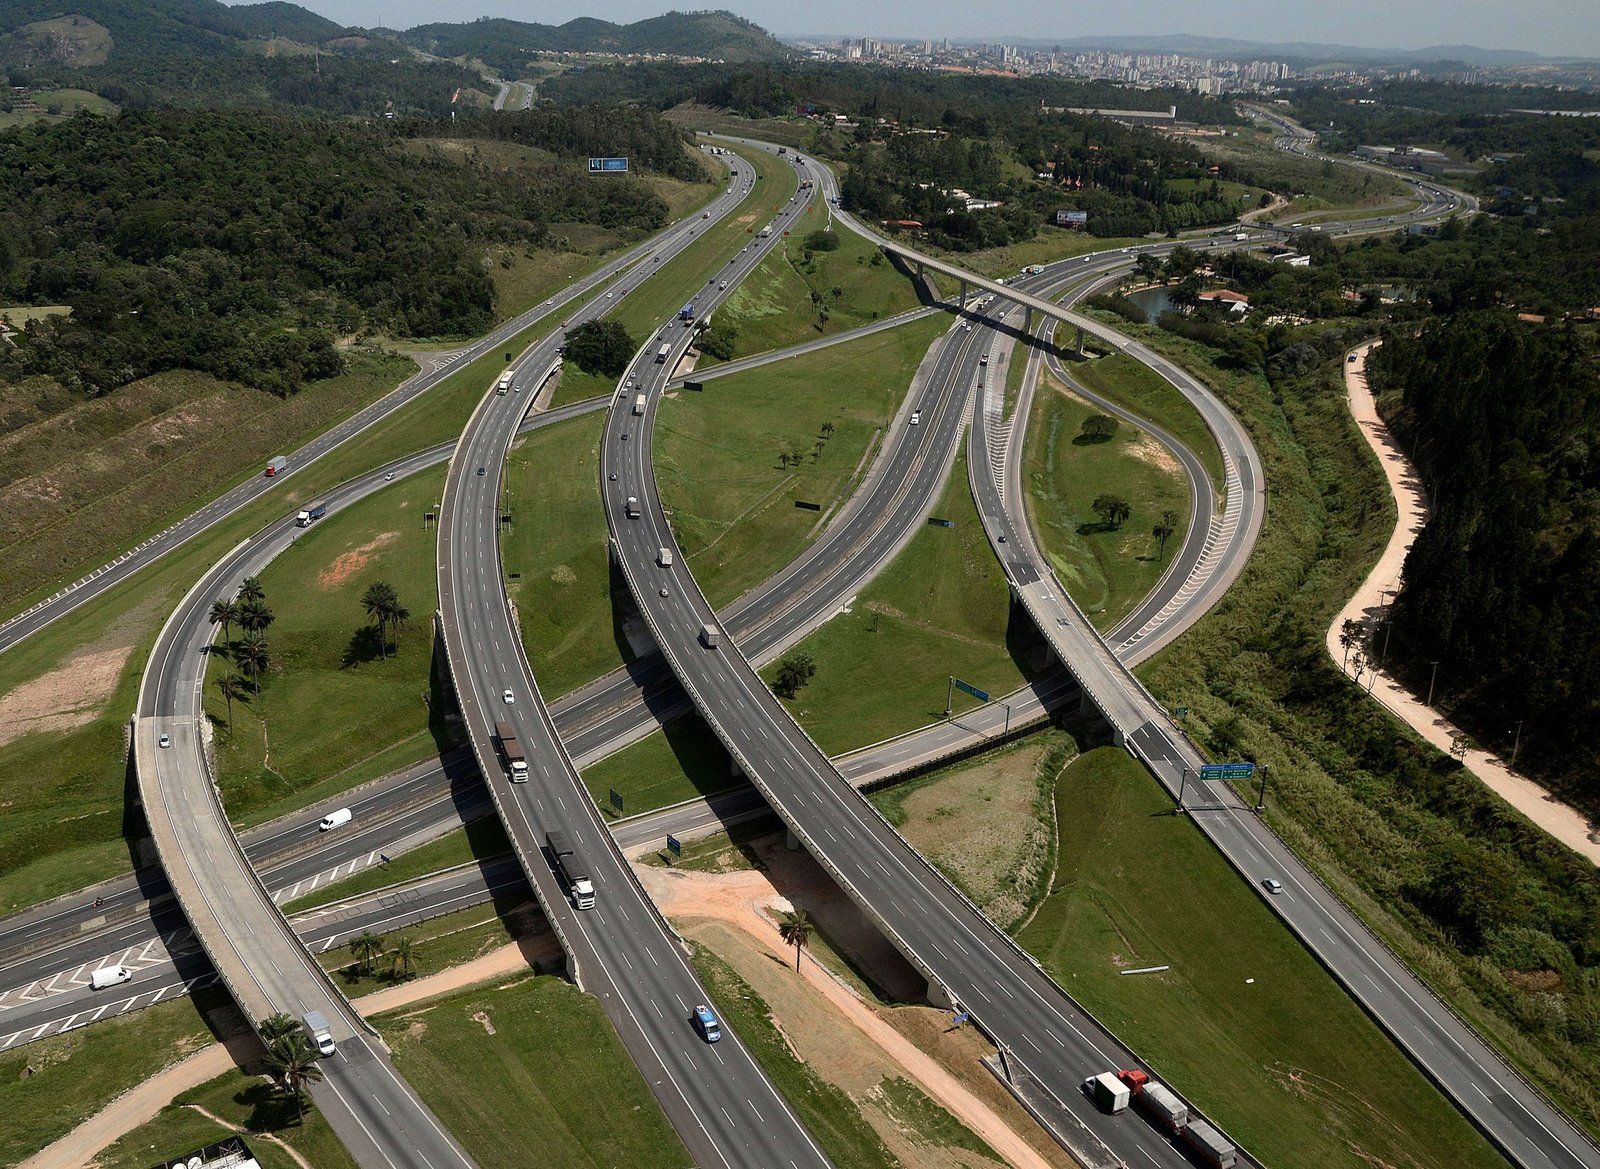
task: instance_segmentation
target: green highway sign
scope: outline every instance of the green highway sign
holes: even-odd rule
[[[991,699],[989,694],[959,679],[954,679],[953,683],[956,689],[960,690],[981,701],[987,702]]]
[[[1255,764],[1248,762],[1234,762],[1230,763],[1202,765],[1200,773],[1202,779],[1214,779],[1231,780],[1248,779],[1253,777],[1255,770]]]

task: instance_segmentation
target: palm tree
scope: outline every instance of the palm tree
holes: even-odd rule
[[[360,967],[370,972],[377,957],[383,952],[384,944],[381,936],[367,929],[350,940],[349,947],[352,953],[356,958]]]
[[[264,590],[259,578],[252,576],[243,579],[240,586],[238,597],[239,601],[259,601],[264,599]]]
[[[365,612],[377,627],[380,650],[380,656],[386,658],[386,644],[384,635],[390,612],[397,604],[396,595],[392,587],[385,582],[375,580],[365,591],[361,599],[361,603]]]
[[[1168,540],[1175,532],[1175,513],[1169,509],[1162,512],[1157,525],[1152,529],[1152,534],[1159,542],[1158,560],[1164,560],[1165,546]]]
[[[264,633],[266,629],[275,619],[275,615],[261,598],[254,598],[241,601],[238,607],[237,619],[243,629],[248,633]]]
[[[393,633],[394,643],[398,651],[398,636],[400,627],[410,621],[411,615],[408,608],[401,605],[396,601],[389,609],[388,620]]]
[[[278,1012],[258,1022],[258,1033],[270,1051],[274,1044],[287,1035],[302,1030],[302,1023],[287,1013]]]
[[[296,1103],[298,1116],[303,1122],[304,1106],[304,1091],[308,1084],[319,1082],[323,1079],[319,1053],[310,1038],[302,1029],[281,1036],[269,1046],[266,1063],[269,1070],[286,1095],[292,1095]]]
[[[234,698],[242,693],[243,679],[233,674],[223,674],[216,679],[216,684],[227,702],[228,720],[228,726],[231,734],[231,704]]]
[[[223,626],[225,645],[231,638],[231,624],[238,619],[239,611],[235,602],[225,598],[220,598],[213,602],[208,617],[209,622],[213,627],[219,624]]]
[[[779,927],[780,935],[786,943],[796,947],[796,972],[800,972],[801,954],[802,949],[807,946],[816,926],[805,909],[799,909],[785,912]]]
[[[256,695],[260,693],[259,678],[270,663],[268,644],[265,638],[258,632],[249,632],[235,647],[235,653],[240,664],[251,676]]]
[[[412,974],[412,970],[415,957],[415,946],[409,935],[399,935],[393,939],[392,968],[396,970],[405,978],[409,978]]]

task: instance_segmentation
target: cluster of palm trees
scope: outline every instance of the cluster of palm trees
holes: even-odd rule
[[[235,598],[220,598],[213,602],[208,616],[211,626],[222,625],[225,646],[232,652],[236,664],[248,675],[255,693],[260,694],[260,678],[271,663],[266,631],[276,618],[266,601],[264,590],[259,579],[252,576],[244,579]],[[222,674],[217,680],[217,686],[227,701],[229,726],[231,732],[231,706],[233,699],[243,694],[245,679],[236,674]],[[235,643],[231,638],[231,629],[234,624],[240,625],[243,637]]]
[[[379,960],[387,954],[390,962],[390,976],[399,979],[411,978],[417,957],[415,944],[409,935],[398,935],[386,944],[385,938],[367,929],[350,940],[349,947],[356,960],[357,970],[371,975],[376,973]]]
[[[400,626],[408,622],[411,616],[408,609],[401,605],[393,587],[386,582],[374,581],[366,590],[360,600],[364,610],[377,627],[380,656],[386,658],[387,641],[384,631],[392,629],[398,649],[398,633]]]
[[[305,1092],[308,1085],[323,1080],[318,1049],[300,1021],[280,1011],[258,1023],[258,1032],[267,1051],[266,1066],[274,1081],[284,1095],[295,1099],[298,1117],[303,1121]]]

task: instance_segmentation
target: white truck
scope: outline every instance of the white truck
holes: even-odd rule
[[[635,394],[632,411],[635,416],[643,416],[646,412],[646,406],[647,402],[646,397],[643,393]]]
[[[1098,1105],[1107,1112],[1114,1114],[1127,1110],[1131,1096],[1131,1089],[1113,1073],[1103,1072],[1086,1079],[1083,1084],[1083,1091]]]
[[[296,518],[297,525],[303,528],[308,527],[317,520],[323,518],[326,514],[328,507],[327,500],[319,500],[308,505],[306,509],[299,511]]]
[[[332,1056],[336,1049],[325,1016],[319,1011],[306,1011],[302,1017],[305,1029],[315,1045],[320,1055],[324,1057]]]

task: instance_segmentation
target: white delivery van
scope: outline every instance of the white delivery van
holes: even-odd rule
[[[91,973],[90,985],[93,990],[101,990],[130,981],[133,973],[130,969],[122,965],[112,965],[97,969]]]
[[[352,811],[348,808],[342,808],[332,812],[323,818],[319,825],[319,831],[327,831],[348,824],[352,819]]]
[[[661,547],[658,551],[658,565],[665,568],[670,568],[673,563],[673,554],[671,549],[666,547]]]

